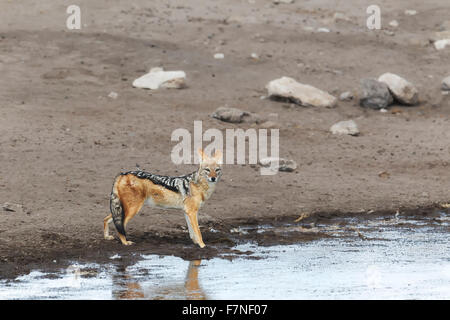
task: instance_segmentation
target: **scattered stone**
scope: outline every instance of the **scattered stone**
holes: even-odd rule
[[[396,33],[390,30],[386,30],[382,31],[385,32],[383,33],[389,36],[394,36],[395,34]]]
[[[450,46],[450,39],[442,39],[444,40],[439,40],[434,42],[434,45],[437,50],[441,50],[447,48],[445,47]]]
[[[260,58],[258,54],[256,53],[252,53],[250,57],[255,60],[259,60]]]
[[[214,55],[214,59],[224,59],[224,57],[225,57],[223,53],[217,53],[215,54]]]
[[[294,3],[294,0],[273,0],[274,5],[275,4],[279,4],[281,3],[286,4],[290,4]]]
[[[379,110],[381,111],[379,112],[383,113],[387,113],[389,111],[387,109],[383,108]]]
[[[389,25],[392,27],[396,28],[400,25],[399,24],[397,20],[393,20],[389,22]]]
[[[444,78],[442,82],[442,90],[445,91],[450,91],[450,76],[449,76],[445,78]]]
[[[335,12],[333,16],[333,21],[335,22],[340,20],[349,22],[350,21],[352,20],[343,13],[341,12]]]
[[[390,177],[390,174],[386,171],[381,171],[383,172],[379,172],[378,175],[380,178],[384,178],[386,179]]]
[[[163,68],[152,68],[149,73],[146,74],[135,80],[134,79],[133,85],[134,87],[155,90],[161,88],[175,88],[179,89],[185,87],[185,83],[186,75],[184,71],[164,71]]]
[[[326,92],[309,85],[304,85],[289,77],[284,77],[271,81],[265,86],[268,91],[268,95],[272,98],[291,101],[299,105],[310,107],[308,106],[317,107],[325,107],[330,108],[335,107],[337,100],[335,97]]]
[[[20,204],[18,204],[6,202],[0,205],[2,206],[3,211],[8,212],[23,213],[24,211],[24,207]]]
[[[416,10],[412,10],[408,9],[409,10],[405,10],[404,13],[404,14],[409,16],[413,16],[417,14],[417,11]]]
[[[330,32],[330,29],[322,27],[323,28],[319,28],[318,27],[317,32],[328,33]]]
[[[385,83],[396,100],[403,104],[408,105],[413,105],[417,104],[418,100],[418,90],[414,85],[403,78],[397,75],[390,73],[385,73],[379,77],[378,81]]]
[[[349,91],[345,92],[344,92],[340,95],[339,99],[342,101],[348,101],[353,99],[354,97],[353,93],[352,93]]]
[[[244,122],[251,123],[259,123],[264,120],[257,114],[244,111],[236,108],[224,107],[220,107],[210,116],[216,119],[226,122],[233,123],[240,123]]]
[[[334,134],[345,134],[355,136],[359,134],[360,133],[356,123],[352,120],[349,120],[345,121],[341,121],[333,125],[330,129],[331,133]]]
[[[267,157],[267,158],[260,159],[259,164],[264,167],[268,167],[272,168],[276,171],[290,172],[294,171],[297,167],[297,163],[293,160],[284,159],[284,158],[271,157]]]
[[[360,99],[360,106],[367,107],[373,109],[382,109],[387,107],[393,102],[393,98],[386,84],[378,81],[374,79],[362,79],[361,81],[362,93]]]
[[[113,99],[117,99],[118,95],[116,92],[113,91],[109,93],[108,96],[109,97]]]

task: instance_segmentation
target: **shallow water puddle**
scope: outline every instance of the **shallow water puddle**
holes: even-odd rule
[[[328,238],[289,245],[262,247],[249,243],[234,247],[238,250],[255,252],[249,257],[233,257],[231,261],[224,257],[207,260],[187,261],[171,256],[143,255],[137,263],[127,266],[118,255],[112,256],[110,264],[74,264],[55,273],[36,270],[27,275],[21,276],[12,281],[0,280],[0,299],[450,299],[450,242],[448,238],[449,222],[445,215],[438,219],[409,219],[373,220],[353,226],[365,237],[354,236]],[[328,227],[329,233],[336,233],[337,228]],[[260,228],[258,232],[264,232],[264,228]]]

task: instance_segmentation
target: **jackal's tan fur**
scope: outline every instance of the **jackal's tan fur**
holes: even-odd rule
[[[104,237],[109,240],[114,239],[109,234],[109,223],[114,220],[121,242],[125,245],[129,245],[133,242],[126,240],[125,228],[128,223],[141,209],[146,201],[151,207],[163,208],[180,209],[184,210],[190,236],[194,243],[199,245],[202,249],[205,245],[203,242],[198,223],[198,211],[202,205],[213,193],[221,175],[221,161],[222,155],[220,151],[216,151],[215,155],[211,158],[206,155],[202,150],[198,150],[200,161],[199,170],[189,176],[189,179],[182,177],[162,177],[166,180],[173,179],[188,181],[188,192],[182,188],[175,188],[171,185],[162,183],[150,179],[142,178],[140,174],[153,175],[143,172],[135,172],[118,175],[114,183],[111,195],[111,214],[104,218]]]

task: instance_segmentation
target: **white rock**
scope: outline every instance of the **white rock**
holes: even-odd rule
[[[389,22],[389,25],[392,27],[396,28],[400,25],[399,24],[397,20],[393,20]]]
[[[108,96],[109,97],[113,99],[117,99],[118,95],[116,92],[113,91],[109,93]]]
[[[348,22],[352,20],[343,13],[341,12],[335,12],[333,16],[333,19],[335,22],[339,20],[347,21]]]
[[[397,100],[401,103],[408,105],[415,105],[418,101],[418,90],[414,85],[403,78],[397,75],[390,73],[385,73],[379,77],[378,81],[385,83],[396,100]]]
[[[186,75],[184,71],[164,71],[163,68],[152,68],[149,73],[146,74],[135,80],[134,79],[133,85],[134,87],[155,90],[159,88],[181,88],[185,87],[185,83]]]
[[[273,3],[276,4],[284,3],[285,4],[289,4],[294,3],[294,0],[273,0]]]
[[[259,56],[257,53],[251,53],[251,58],[257,60],[259,60],[260,57]]]
[[[331,108],[335,106],[337,102],[336,98],[326,92],[309,85],[302,84],[289,77],[283,77],[269,82],[266,86],[269,96],[275,98],[283,98],[304,106],[323,107]]]
[[[445,78],[444,78],[442,82],[442,90],[445,91],[450,91],[450,76],[449,76]]]
[[[439,40],[434,42],[434,45],[437,50],[441,50],[447,48],[445,47],[450,46],[450,39],[442,39],[444,40]]]
[[[297,168],[297,164],[294,160],[290,160],[282,158],[272,157],[266,157],[268,158],[263,158],[259,160],[260,165],[263,167],[270,167],[271,170],[278,171],[291,172],[295,170]]]
[[[217,53],[215,54],[214,55],[214,59],[224,59],[224,57],[225,57],[223,53]]]
[[[354,136],[359,134],[359,130],[356,123],[352,120],[348,120],[346,121],[342,121],[335,124],[330,128],[331,133],[334,134],[343,134],[352,135]]]
[[[406,15],[412,16],[417,14],[417,11],[415,10],[405,10],[404,13]]]
[[[329,33],[331,31],[327,28],[321,27],[323,28],[319,28],[318,27],[317,32]]]
[[[342,101],[346,101],[351,100],[355,97],[354,96],[351,92],[347,91],[348,92],[344,92],[340,95],[339,99]]]

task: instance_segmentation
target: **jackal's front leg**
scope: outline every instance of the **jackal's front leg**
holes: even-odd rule
[[[193,241],[194,243],[199,245],[201,249],[202,248],[206,245],[203,243],[202,236],[199,229],[198,220],[198,206],[192,203],[188,202],[187,202],[185,206],[185,216],[189,231],[190,237]]]

